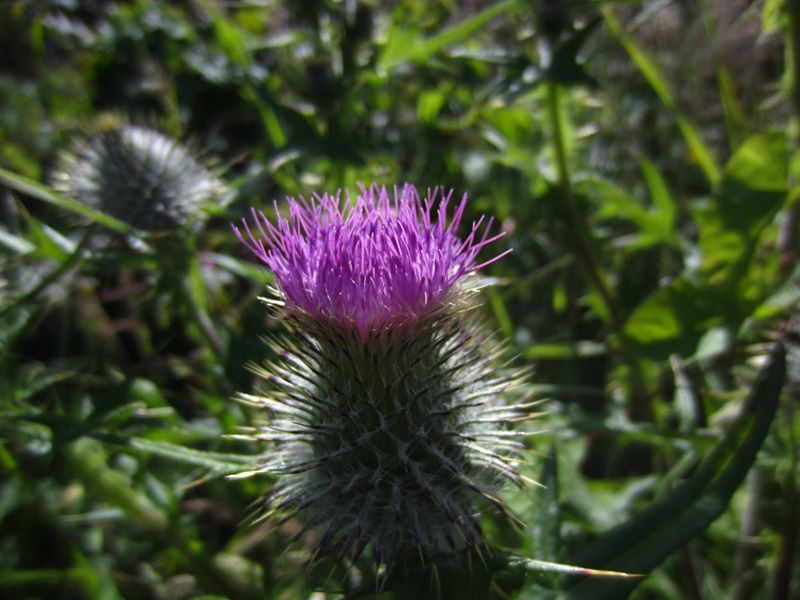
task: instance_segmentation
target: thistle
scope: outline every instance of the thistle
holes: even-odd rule
[[[503,394],[520,379],[519,371],[496,366],[499,351],[476,317],[476,293],[482,284],[476,272],[509,251],[479,264],[478,252],[503,235],[489,236],[491,222],[477,221],[463,240],[456,233],[465,212],[466,195],[455,207],[447,224],[452,196],[429,192],[423,200],[412,185],[390,194],[385,188],[362,188],[355,201],[340,194],[288,201],[288,218],[277,213],[275,222],[253,209],[251,223],[243,219],[236,236],[275,274],[276,290],[270,303],[278,304],[292,334],[274,342],[276,359],[256,371],[267,389],[258,394],[241,394],[241,398],[269,412],[269,423],[248,433],[249,437],[275,444],[269,459],[252,473],[271,473],[278,479],[265,498],[269,513],[277,511],[300,518],[305,529],[319,531],[319,552],[356,558],[369,546],[378,564],[389,564],[413,555],[428,557],[474,548],[483,542],[476,511],[488,505],[506,511],[496,493],[504,483],[522,484],[513,464],[523,445],[506,424],[521,417],[524,405],[507,406]]]
[[[210,200],[220,197],[224,191],[221,183],[188,148],[163,134],[147,127],[115,123],[103,128],[97,133],[76,142],[71,149],[60,157],[58,168],[52,177],[53,186],[60,192],[144,231],[153,232],[174,231],[199,220],[203,210]]]

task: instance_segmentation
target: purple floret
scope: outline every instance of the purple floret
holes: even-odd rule
[[[276,224],[271,223],[263,212],[252,209],[252,224],[258,229],[255,234],[245,218],[242,222],[243,232],[234,226],[237,237],[271,269],[289,312],[354,328],[363,336],[371,332],[398,327],[429,315],[441,307],[449,290],[463,277],[501,258],[510,250],[478,265],[476,260],[481,249],[505,234],[488,237],[492,219],[482,229],[483,217],[472,225],[470,233],[462,240],[456,235],[467,201],[466,194],[455,209],[447,226],[447,210],[453,193],[441,194],[435,189],[422,199],[414,186],[406,184],[400,192],[389,193],[385,187],[362,188],[353,205],[348,192],[331,195],[314,196],[311,200],[288,198],[289,219],[276,212]]]

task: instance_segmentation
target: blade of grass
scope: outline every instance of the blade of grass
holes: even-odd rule
[[[0,184],[15,190],[20,193],[85,217],[116,232],[135,237],[142,237],[142,233],[129,225],[111,216],[94,209],[82,203],[57,193],[45,185],[22,176],[0,168]]]
[[[675,113],[676,122],[692,154],[712,186],[716,184],[722,174],[710,149],[705,143],[693,123],[678,111],[676,101],[662,73],[656,64],[635,42],[625,31],[610,6],[601,6],[601,12],[610,30],[619,41],[650,86],[667,109]]]

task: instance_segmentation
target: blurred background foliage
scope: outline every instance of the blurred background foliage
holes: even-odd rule
[[[296,521],[242,524],[269,482],[263,478],[229,480],[225,475],[249,469],[265,451],[228,436],[260,417],[231,398],[254,385],[246,364],[270,358],[261,336],[279,327],[256,298],[270,278],[236,241],[228,224],[275,199],[365,183],[439,185],[469,194],[471,216],[494,214],[514,252],[488,270],[499,284],[485,293],[487,318],[519,364],[536,365],[526,392],[545,401],[546,414],[534,422],[526,474],[545,485],[503,493],[526,527],[518,532],[497,514],[483,516],[486,534],[498,550],[472,572],[470,585],[443,567],[438,587],[442,598],[730,598],[800,599],[798,363],[800,279],[798,272],[798,3],[794,0],[502,0],[289,0],[4,0],[0,13],[0,596],[12,598],[306,598],[369,597],[377,589],[353,572],[337,580],[309,568],[314,534],[292,542]],[[190,146],[224,186],[203,208],[200,225],[167,234],[149,234],[52,190],[61,155],[81,139],[125,121],[157,130]],[[633,581],[564,575],[551,562],[650,575]],[[409,580],[387,584],[385,597],[435,597],[415,589]],[[787,344],[788,373],[782,395],[783,354],[775,339]]]

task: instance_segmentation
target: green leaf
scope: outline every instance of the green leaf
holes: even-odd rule
[[[642,157],[639,162],[654,208],[654,212],[648,224],[654,230],[659,233],[662,240],[666,241],[672,238],[676,220],[677,207],[668,189],[665,181],[652,162]]]
[[[728,285],[740,281],[743,277],[760,235],[784,203],[787,194],[788,156],[785,134],[781,133],[755,134],[744,142],[726,165],[723,177],[701,222],[700,245],[703,256],[703,269],[712,284]]]
[[[667,109],[678,112],[675,99],[664,76],[655,62],[635,42],[625,31],[611,8],[603,5],[601,12],[609,28],[625,49],[633,62],[642,74],[650,86]],[[676,113],[676,121],[694,159],[701,168],[709,182],[713,185],[717,183],[720,177],[720,172],[712,152],[702,139],[693,123],[686,117]]]
[[[776,290],[760,304],[752,314],[752,318],[757,321],[762,321],[767,320],[787,311],[794,311],[800,302],[800,282],[796,276],[788,281]]]
[[[765,0],[762,10],[761,27],[764,34],[776,31],[781,28],[781,19],[783,15],[783,11],[785,0]]]
[[[128,442],[131,447],[137,450],[191,465],[206,468],[214,474],[219,475],[238,473],[253,467],[258,457],[246,455],[204,451],[162,441],[157,441],[139,437],[131,437]]]
[[[90,567],[76,567],[64,569],[32,569],[28,570],[20,569],[9,570],[5,569],[0,571],[0,588],[16,588],[24,586],[32,586],[51,585],[62,590],[67,583],[85,584],[94,577],[94,569]]]
[[[737,149],[747,131],[747,121],[740,103],[736,95],[736,85],[728,70],[723,67],[718,67],[717,72],[717,78],[720,95],[730,147],[733,152]]]
[[[576,186],[576,189],[588,198],[596,202],[598,206],[597,218],[601,220],[622,219],[630,221],[643,229],[649,226],[650,215],[641,202],[632,197],[618,185],[610,181],[596,177],[583,178]]]
[[[761,370],[745,402],[738,420],[703,460],[691,477],[680,484],[667,495],[657,500],[635,517],[612,529],[581,549],[569,562],[600,568],[631,573],[648,573],[676,550],[701,533],[726,510],[733,494],[741,484],[753,463],[769,431],[775,415],[786,372],[785,350],[781,344],[774,344],[765,365]],[[637,582],[596,580],[577,582],[567,595],[570,599],[626,598]]]
[[[653,345],[681,338],[684,345],[680,354],[691,354],[700,336],[711,326],[719,324],[721,318],[718,307],[703,281],[683,276],[656,291],[635,308],[623,326],[623,334],[627,339],[639,344]],[[679,352],[679,348],[670,348],[666,353]]]
[[[597,88],[597,82],[586,71],[580,62],[579,55],[582,48],[590,34],[594,31],[601,21],[597,18],[592,20],[582,28],[576,31],[569,37],[555,48],[552,59],[546,70],[544,80],[566,87],[575,86],[583,86],[591,88]]]
[[[488,298],[491,307],[494,313],[495,317],[505,339],[513,339],[514,335],[514,327],[502,297],[495,288],[489,287],[484,292]]]
[[[417,35],[398,26],[394,26],[390,32],[388,42],[379,61],[378,67],[379,71],[388,72],[399,64],[406,62],[424,62],[437,53],[465,39],[476,32],[497,16],[509,10],[514,4],[513,0],[506,0],[491,6],[458,24],[448,28],[436,35],[420,40]]]
[[[10,250],[18,254],[27,254],[36,249],[36,246],[27,240],[9,232],[5,228],[0,228],[0,244]]]
[[[219,15],[213,16],[213,29],[217,43],[223,52],[233,63],[244,66],[249,65],[252,61],[251,54],[248,48],[246,38],[243,32],[237,28],[234,22]]]
[[[511,563],[512,568],[522,568],[527,571],[549,573],[554,573],[581,576],[597,577],[620,578],[626,579],[643,577],[642,575],[630,573],[593,569],[584,567],[532,559],[521,559],[519,562]]]
[[[534,491],[536,501],[533,509],[528,528],[532,543],[532,551],[533,555],[543,560],[557,560],[560,554],[561,532],[561,519],[559,503],[558,464],[556,457],[556,448],[552,446],[539,476],[539,482],[544,488]]]
[[[575,342],[555,343],[549,343],[535,344],[528,347],[523,353],[526,358],[545,360],[561,360],[585,357],[601,356],[607,353],[608,350],[605,344],[591,340],[580,340]]]
[[[47,186],[22,176],[0,168],[0,183],[23,194],[85,217],[112,230],[125,234],[138,237],[142,236],[141,232],[137,232],[134,228],[127,224],[77,201],[59,194]]]
[[[583,178],[576,186],[577,190],[599,206],[595,217],[600,220],[608,220],[619,219],[629,221],[639,229],[635,242],[629,246],[638,249],[657,244],[676,244],[674,229],[676,217],[676,207],[662,178],[652,163],[644,159],[640,163],[650,194],[653,205],[649,210],[643,202],[630,195],[617,184],[598,177]]]
[[[152,530],[164,530],[168,525],[168,518],[152,503],[148,497],[133,489],[124,475],[108,466],[106,456],[102,446],[98,441],[88,438],[82,438],[67,445],[63,450],[69,470],[87,489],[88,493],[97,499],[105,501],[121,509],[131,519]]]

